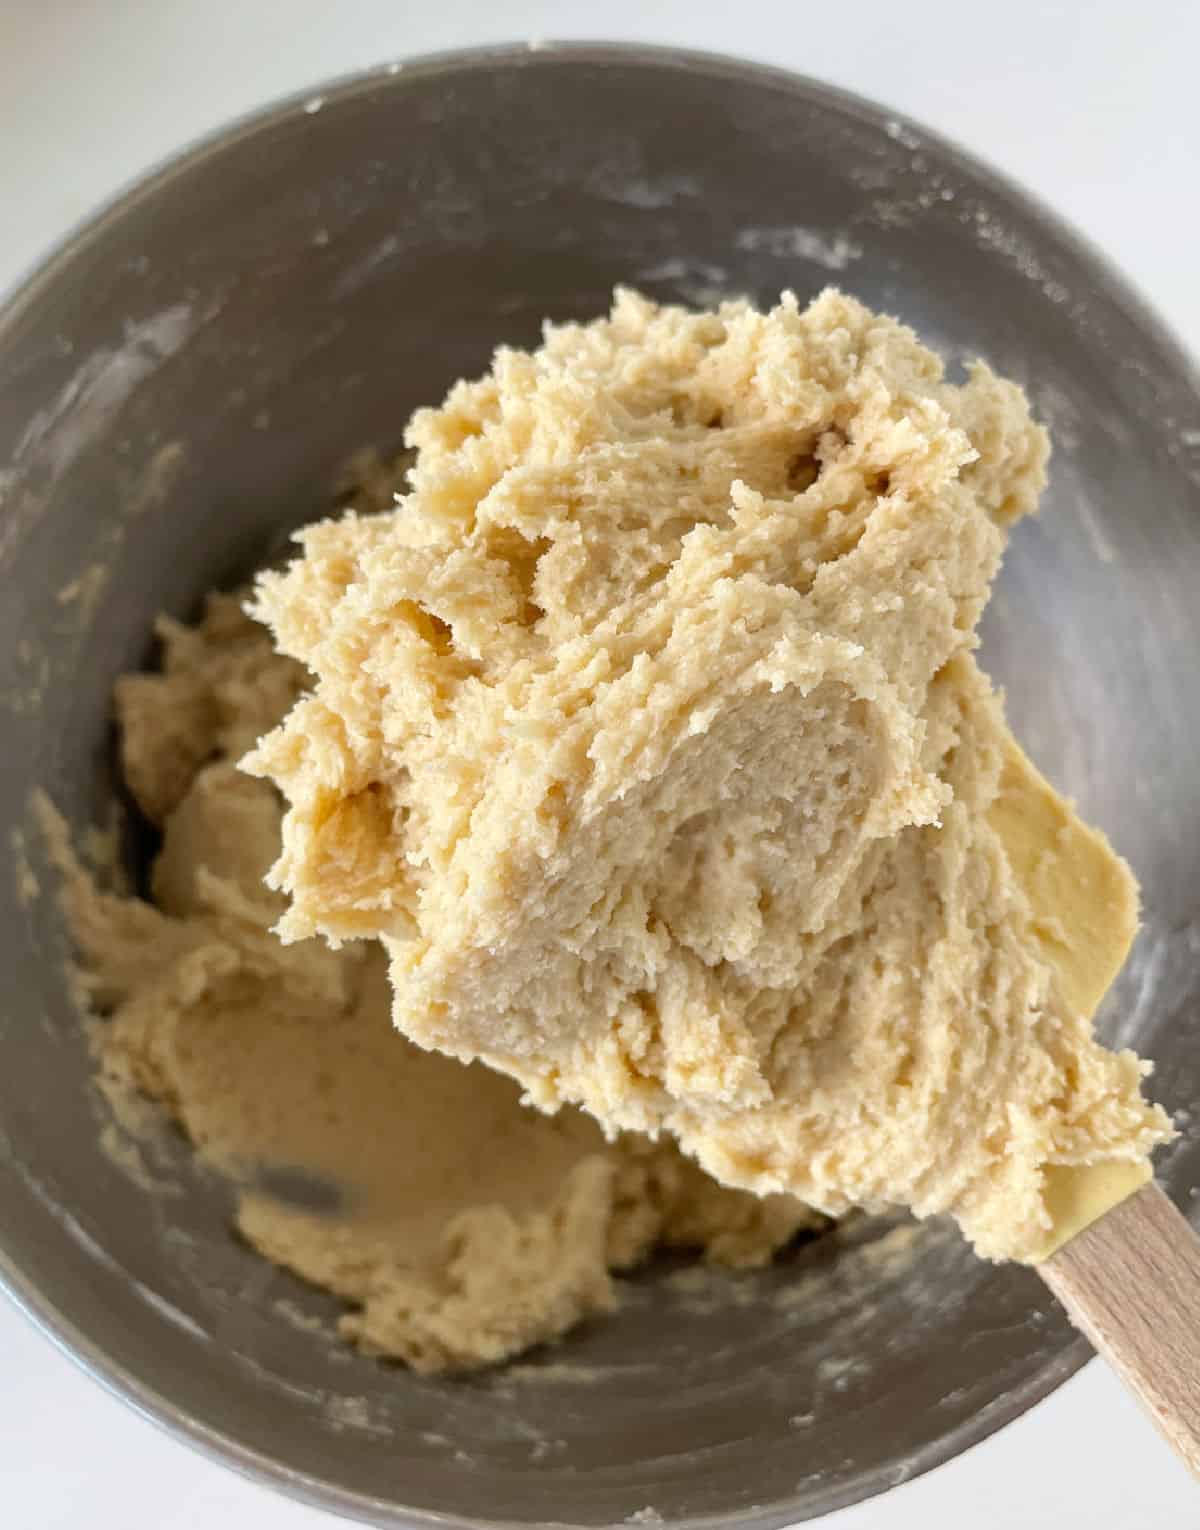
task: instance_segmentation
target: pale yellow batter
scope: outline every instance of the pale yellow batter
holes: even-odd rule
[[[834,1214],[854,1205],[952,1213],[984,1255],[1033,1257],[1047,1241],[1047,1170],[1144,1158],[1170,1125],[1139,1093],[1143,1065],[1092,1040],[1088,967],[1111,977],[1133,930],[1137,894],[1128,871],[1025,766],[974,656],[975,630],[1011,524],[1037,505],[1047,448],[1019,390],[978,365],[958,388],[910,332],[832,291],[801,312],[789,297],[767,316],[739,303],[699,316],[619,292],[610,320],[549,329],[539,352],[499,351],[490,374],[413,417],[411,493],[395,511],[310,527],[293,569],[260,581],[257,610],[317,679],[312,692],[249,758],[248,768],[279,783],[290,803],[272,883],[288,893],[283,936],[381,937],[389,954],[396,1024],[420,1044],[510,1072],[546,1110],[578,1101],[610,1128],[668,1129],[717,1179],[761,1193],[787,1192]],[[1006,808],[1014,792],[1044,806],[1055,833],[1030,848]],[[1095,899],[1079,883],[1082,865],[1097,874]]]
[[[91,1006],[104,1014],[92,1030],[106,1088],[122,1099],[131,1089],[164,1103],[205,1158],[239,1185],[237,1224],[266,1256],[348,1300],[344,1335],[424,1370],[473,1367],[504,1359],[615,1305],[611,1271],[635,1265],[657,1245],[700,1247],[727,1265],[761,1264],[800,1227],[818,1220],[789,1198],[760,1199],[717,1186],[671,1146],[628,1136],[608,1145],[597,1126],[576,1110],[552,1118],[522,1107],[514,1083],[477,1065],[469,1068],[411,1046],[390,1025],[386,961],[380,948],[360,942],[335,953],[318,940],[285,948],[269,930],[284,904],[261,880],[278,852],[280,807],[274,789],[237,772],[232,760],[284,714],[301,689],[304,675],[230,597],[213,597],[196,629],[163,621],[164,672],[122,679],[117,694],[124,772],[141,808],[164,832],[152,879],[154,904],[100,891],[57,836],[70,914]]]

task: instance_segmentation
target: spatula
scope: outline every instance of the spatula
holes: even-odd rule
[[[1144,1406],[1164,1436],[1195,1476],[1200,1477],[1200,1240],[1158,1184],[1142,1173],[1142,1184],[1085,1225],[1036,1267],[1074,1322]],[[1117,1187],[1111,1182],[1093,1187],[1102,1197]]]
[[[1144,1406],[1181,1460],[1200,1478],[1200,1240],[1142,1163],[1111,1162],[1079,1167],[1053,1166],[1047,1170],[1046,1202],[1054,1226],[1034,1265],[1075,1323]],[[1092,1014],[1124,961],[1137,927],[1137,893],[1104,837],[1083,823],[1009,738],[1000,794],[989,816],[1032,905],[1034,933],[1069,1002],[1082,1013]]]

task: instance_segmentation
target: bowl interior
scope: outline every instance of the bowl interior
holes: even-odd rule
[[[619,1315],[516,1367],[465,1381],[427,1379],[351,1354],[326,1335],[335,1306],[233,1240],[226,1193],[168,1140],[156,1168],[166,1188],[150,1194],[97,1149],[103,1116],[62,964],[68,946],[26,805],[42,787],[79,828],[112,802],[109,696],[114,676],[145,661],[154,613],[191,614],[205,589],[240,579],[292,527],[327,510],[348,456],[363,445],[397,446],[408,412],[485,366],[497,341],[534,342],[541,319],[595,316],[618,281],[691,304],[743,292],[767,303],[789,286],[804,299],[831,281],[914,324],[955,366],[978,353],[1026,386],[1057,448],[1043,518],[1018,531],[986,624],[985,654],[1033,756],[1130,857],[1145,886],[1145,929],[1101,1024],[1158,1061],[1153,1088],[1168,1107],[1187,1108],[1199,1090],[1195,742],[1200,736],[1200,404],[1185,362],[1121,284],[1044,213],[950,148],[862,103],[784,75],[697,56],[600,48],[462,55],[331,88],[316,112],[295,101],[233,130],[145,184],[75,239],[0,315],[0,697],[7,736],[2,792],[20,874],[0,879],[6,998],[0,1017],[0,1264],[17,1296],[97,1372],[154,1415],[227,1459],[326,1505],[381,1522],[617,1523],[652,1506],[665,1520],[780,1525],[868,1496],[964,1448],[1056,1386],[1087,1353],[1031,1273],[979,1264],[945,1225],[888,1235],[885,1223],[853,1224],[759,1276],[682,1275],[664,1264],[631,1281]],[[1160,1171],[1179,1199],[1200,1179],[1200,1152],[1186,1116]]]

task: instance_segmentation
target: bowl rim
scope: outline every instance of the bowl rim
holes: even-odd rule
[[[1200,368],[1148,300],[1105,253],[1016,180],[919,121],[861,95],[789,69],[731,55],[664,44],[578,40],[540,40],[471,46],[402,57],[309,84],[231,118],[158,159],[74,224],[0,295],[0,342],[78,254],[173,179],[319,101],[323,109],[383,89],[403,90],[413,81],[501,66],[533,69],[574,62],[619,68],[649,66],[772,87],[811,103],[825,103],[879,131],[909,131],[977,184],[1018,205],[1043,233],[1088,268],[1094,287],[1149,339],[1190,389],[1200,395]],[[0,1289],[63,1354],[133,1411],[210,1460],[303,1503],[365,1524],[440,1530],[564,1530],[563,1524],[476,1518],[413,1509],[332,1483],[318,1474],[297,1470],[193,1415],[112,1355],[100,1339],[82,1330],[5,1247],[0,1244]],[[1079,1334],[1024,1385],[1003,1393],[974,1416],[907,1458],[901,1466],[882,1466],[850,1488],[829,1486],[802,1506],[782,1500],[732,1516],[700,1515],[670,1521],[675,1530],[774,1530],[861,1502],[961,1455],[1045,1399],[1093,1357],[1091,1347]]]

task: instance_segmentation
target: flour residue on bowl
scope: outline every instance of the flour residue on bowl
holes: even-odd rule
[[[66,472],[81,451],[106,431],[133,392],[189,341],[201,321],[189,303],[177,303],[149,316],[125,322],[123,338],[118,345],[99,348],[81,364],[50,405],[34,414],[19,440],[9,470],[25,472],[35,465],[45,468],[52,480]]]
[[[792,258],[817,265],[827,271],[841,272],[862,256],[862,246],[842,231],[828,232],[799,225],[747,226],[736,233],[734,241],[736,248],[750,254],[761,253],[780,258]]]

